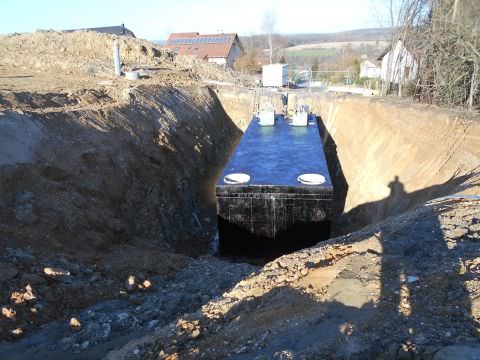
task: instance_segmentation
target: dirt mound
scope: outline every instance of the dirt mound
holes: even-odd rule
[[[48,31],[38,31],[34,33],[0,35],[0,65],[5,68],[26,68],[40,71],[59,72],[65,74],[80,74],[99,77],[113,77],[113,45],[116,41],[120,44],[121,58],[123,64],[122,70],[130,70],[136,68],[152,68],[150,67],[173,69],[187,72],[192,76],[202,79],[237,83],[241,80],[236,73],[229,69],[224,69],[214,64],[184,56],[180,56],[170,51],[145,40],[106,34],[89,31],[78,31],[71,33]]]

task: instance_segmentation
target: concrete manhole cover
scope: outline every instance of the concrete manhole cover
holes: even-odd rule
[[[324,176],[319,174],[303,174],[299,176],[298,176],[297,180],[303,184],[308,185],[318,185],[322,184],[326,182],[326,180]]]
[[[224,177],[224,182],[227,184],[241,184],[246,183],[250,181],[250,177],[248,174],[242,173],[231,173],[233,174],[229,174]]]

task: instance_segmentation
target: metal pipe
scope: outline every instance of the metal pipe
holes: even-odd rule
[[[113,50],[114,63],[115,71],[115,75],[117,76],[121,76],[120,57],[120,53],[119,44],[116,40],[114,43]]]

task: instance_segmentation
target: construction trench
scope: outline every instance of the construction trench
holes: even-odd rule
[[[173,272],[181,272],[171,261],[189,262],[179,255],[202,256],[213,252],[212,243],[216,233],[215,184],[250,121],[254,91],[233,87],[168,89],[145,87],[129,92],[136,109],[126,106],[112,109],[106,123],[103,112],[82,111],[24,115],[7,112],[2,115],[2,132],[9,134],[9,140],[1,144],[18,158],[14,167],[4,158],[2,169],[3,217],[7,217],[6,207],[13,205],[16,210],[15,220],[3,223],[1,229],[14,259],[30,262],[14,252],[20,243],[35,254],[61,250],[64,259],[43,260],[45,264],[68,267],[73,261],[87,264],[92,261],[91,249],[97,249],[93,260],[101,270],[73,274],[81,279],[87,276],[109,277],[109,271],[119,272],[120,276],[142,272],[144,279],[166,265]],[[291,92],[289,107],[297,103],[308,104],[319,114],[319,136],[324,146],[330,174],[335,189],[331,217],[331,236],[356,237],[355,231],[373,224],[376,234],[381,234],[387,226],[384,221],[408,214],[429,201],[460,192],[466,197],[478,194],[476,170],[479,164],[478,143],[480,131],[479,123],[439,111],[435,113],[412,105],[344,96]],[[228,281],[219,275],[222,283],[214,294],[184,299],[183,305],[163,318],[132,324],[127,321],[130,305],[109,304],[97,330],[85,328],[68,336],[48,324],[35,336],[0,345],[0,355],[9,358],[62,358],[66,350],[75,358],[97,358],[122,342],[149,333],[152,322],[156,325],[167,324],[182,312],[193,312],[213,295],[218,296],[257,268],[235,263],[252,259],[229,254],[230,265],[218,265],[219,271],[235,272]],[[76,303],[67,297],[62,303],[69,315],[96,301],[109,298],[106,294]],[[50,286],[69,293],[75,297],[83,293],[82,282],[54,282]],[[32,274],[17,281],[36,280],[39,284],[35,294],[46,305],[58,303]],[[415,235],[423,226],[414,219],[397,221],[410,223],[403,232],[406,237]],[[147,305],[149,296],[163,298],[161,294],[125,295],[134,298],[135,309]],[[214,265],[217,260],[202,257],[187,271],[197,273],[195,267]],[[265,93],[259,102],[279,104],[280,96],[275,93]],[[105,330],[108,316],[125,321],[114,330]],[[305,269],[296,269],[292,279],[317,267],[307,258]],[[119,288],[111,279],[100,279],[101,286]],[[25,143],[25,133],[30,143],[23,153],[12,151]],[[56,239],[38,244],[37,237],[51,238],[52,230]],[[128,347],[110,358],[128,357]],[[151,254],[135,253],[132,247],[143,247]],[[86,323],[91,309],[78,315]],[[23,314],[25,321],[35,323],[30,314]],[[124,252],[134,254],[134,261],[125,258]],[[21,132],[11,126],[14,121],[21,126]],[[66,316],[50,314],[44,320]],[[220,350],[209,344],[213,356]],[[270,262],[256,277],[269,270]],[[195,274],[194,280],[199,282],[202,274]],[[161,262],[148,260],[150,256],[157,257]],[[157,311],[168,304],[159,302]],[[71,140],[64,135],[77,133]],[[345,243],[342,237],[332,242]],[[53,125],[62,119],[62,127]],[[280,349],[277,339],[271,343]],[[252,353],[264,353],[259,347]],[[473,200],[471,204],[478,211],[477,203]],[[432,228],[432,234],[442,229]]]
[[[134,84],[122,79],[83,77],[48,78],[46,73],[16,71],[1,77],[0,116],[0,296],[0,359],[186,359],[190,358],[279,359],[434,359],[475,358],[479,352],[480,288],[480,224],[479,209],[480,121],[473,115],[402,101],[295,91],[289,93],[289,108],[307,104],[318,117],[318,137],[323,147],[333,188],[329,238],[260,257],[215,255],[217,227],[216,185],[250,122],[255,101],[281,108],[280,92],[256,92],[243,86],[205,85],[190,68],[205,72],[203,65],[187,63],[187,72],[170,62],[171,70],[156,69]],[[111,48],[100,35],[39,33],[34,36],[72,41],[99,42],[97,57],[105,53],[105,64],[110,64]],[[171,55],[130,44],[132,63],[162,56],[163,62],[174,61]],[[291,238],[290,244],[297,245],[304,239]]]

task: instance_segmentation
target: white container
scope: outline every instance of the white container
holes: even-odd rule
[[[288,64],[270,64],[268,65],[262,66],[262,83],[264,87],[280,87],[288,85]]]
[[[308,105],[297,105],[294,112],[291,124],[293,126],[307,126],[308,124],[308,113],[309,109]]]
[[[130,72],[125,72],[125,75],[126,79],[133,80],[138,80],[139,78],[139,72],[137,71],[128,71]]]

